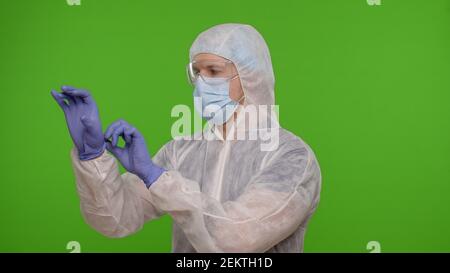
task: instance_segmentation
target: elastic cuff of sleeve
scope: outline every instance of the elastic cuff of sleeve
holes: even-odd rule
[[[153,164],[153,168],[150,172],[150,174],[147,178],[143,179],[144,182],[147,188],[149,188],[166,170],[158,166],[154,165]]]
[[[81,161],[85,161],[94,159],[99,157],[104,153],[106,148],[106,144],[103,144],[103,147],[98,151],[94,151],[90,153],[84,154],[80,154],[79,152],[79,158]]]

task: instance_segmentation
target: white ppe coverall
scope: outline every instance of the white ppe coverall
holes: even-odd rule
[[[85,161],[78,160],[76,148],[71,153],[81,207],[82,214],[87,223],[99,232],[109,237],[123,237],[138,231],[146,222],[168,213],[173,220],[172,252],[302,252],[304,236],[308,222],[319,202],[321,179],[319,165],[311,148],[298,137],[279,127],[279,145],[275,150],[261,151],[261,140],[222,140],[213,125],[202,133],[211,135],[213,139],[174,139],[163,146],[153,158],[154,163],[168,170],[148,189],[138,177],[130,173],[120,174],[116,159],[106,151],[100,157]],[[190,50],[191,62],[198,53],[212,53],[231,60],[236,66],[244,93],[246,105],[274,105],[274,78],[269,51],[261,35],[252,26],[237,24],[223,24],[211,28],[201,33],[194,42]]]

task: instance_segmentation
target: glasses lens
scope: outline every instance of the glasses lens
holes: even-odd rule
[[[195,82],[198,76],[198,72],[197,74],[193,69],[193,64],[191,63],[189,63],[186,68],[186,71],[189,83],[193,85]]]
[[[236,73],[235,69],[232,63],[228,61],[194,61],[188,65],[187,70],[189,80],[191,84],[195,84],[195,82],[200,76],[205,82],[209,83],[210,80],[212,84],[218,81],[215,79],[229,79],[233,77]]]

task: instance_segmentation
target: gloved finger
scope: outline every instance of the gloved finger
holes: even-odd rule
[[[65,113],[68,108],[68,106],[65,100],[66,98],[66,96],[54,90],[52,90],[51,93],[52,96]]]
[[[106,139],[110,139],[115,128],[116,128],[122,124],[122,120],[117,120],[119,121],[116,121],[109,125],[106,131],[105,130],[104,138]]]
[[[70,86],[66,85],[62,85],[64,86],[61,86],[61,89],[63,92],[73,90],[77,88]]]
[[[135,134],[136,130],[136,128],[129,126],[130,127],[126,127],[124,131],[124,139],[127,144],[130,144],[132,141],[133,135]]]
[[[62,86],[61,89],[63,91],[63,95],[65,95],[69,103],[69,106],[74,105],[76,105],[76,102],[74,97],[69,95],[65,93],[63,88],[66,86]]]
[[[67,92],[64,92],[62,93],[69,97],[73,99],[75,102],[75,104],[81,104],[83,103],[82,99],[77,96],[75,96]]]
[[[128,126],[124,124],[120,124],[120,126],[116,127],[113,132],[112,135],[112,140],[111,142],[113,146],[117,146],[117,142],[118,142],[120,136],[123,136],[124,132],[127,127]]]
[[[106,149],[110,152],[120,160],[124,152],[124,149],[119,147],[113,146],[111,142],[107,141],[109,142],[106,142]]]
[[[88,103],[93,102],[93,100],[90,94],[87,90],[72,88],[74,89],[67,89],[66,91],[62,91],[66,94],[70,95],[83,102]]]
[[[82,103],[84,101],[80,97],[73,93],[74,92],[77,90],[75,87],[65,85],[60,87],[63,93],[64,94],[71,98],[74,102],[76,104]]]

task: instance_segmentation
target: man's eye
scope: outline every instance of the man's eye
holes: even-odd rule
[[[216,69],[211,69],[210,72],[212,75],[216,75],[222,72],[220,71],[222,70]]]

